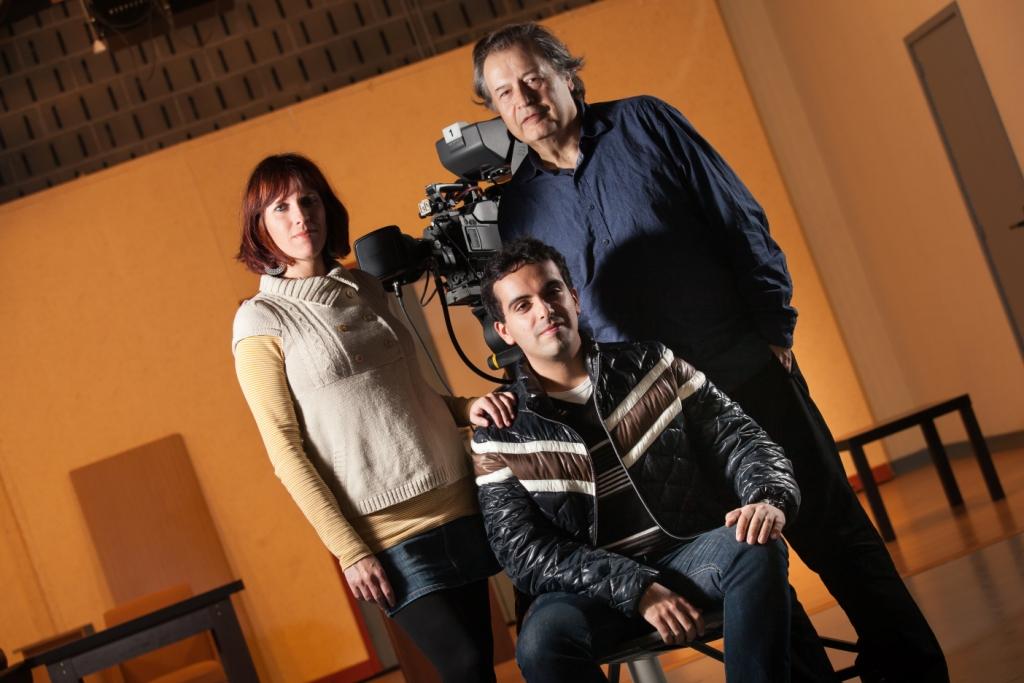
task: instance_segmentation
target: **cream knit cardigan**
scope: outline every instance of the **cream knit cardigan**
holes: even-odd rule
[[[346,514],[366,515],[463,478],[469,473],[464,443],[445,400],[426,384],[421,376],[411,335],[387,308],[380,284],[367,274],[337,267],[326,275],[294,280],[262,276],[258,294],[242,304],[235,316],[232,347],[248,336],[268,335],[282,338],[287,378],[302,432],[305,453]]]

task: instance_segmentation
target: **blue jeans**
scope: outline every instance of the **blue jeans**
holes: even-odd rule
[[[764,545],[749,545],[735,541],[735,529],[722,527],[708,532],[659,556],[645,561],[662,572],[659,582],[687,598],[698,608],[723,610],[726,678],[732,683],[754,681],[783,682],[789,680],[790,620],[790,597],[787,578],[788,560],[786,546],[778,540]],[[517,644],[516,660],[528,683],[606,681],[595,662],[626,640],[653,630],[640,616],[629,618],[602,602],[578,594],[550,593],[537,597],[526,614]]]

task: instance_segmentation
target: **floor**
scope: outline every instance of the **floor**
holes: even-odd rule
[[[882,486],[882,493],[898,538],[888,546],[910,589],[931,624],[947,656],[952,681],[996,683],[1024,682],[1024,456],[1024,449],[1012,449],[993,454],[1007,498],[995,504],[989,498],[973,458],[959,458],[952,464],[966,503],[962,511],[954,512],[948,506],[933,468],[924,467],[902,475]],[[816,576],[791,555],[791,579],[819,631],[839,638],[853,638],[852,628]],[[690,650],[678,650],[660,657],[669,683],[707,683],[725,681],[722,665]],[[523,681],[513,661],[498,665],[498,683],[514,683]],[[390,683],[404,683],[401,672],[393,672],[375,680]],[[834,663],[846,666],[849,656],[840,654]]]
[[[952,681],[994,683],[1024,680],[1024,538],[1019,534],[908,578],[907,584],[933,627],[946,655]],[[677,663],[663,662],[668,683],[719,683],[725,681],[723,665],[704,657]],[[840,638],[853,638],[853,631],[841,610],[834,606],[812,615],[818,632]],[[836,667],[852,664],[852,655],[833,656]]]
[[[1024,477],[1024,449],[1014,449],[993,455],[1007,498],[997,504],[990,500],[973,457],[954,460],[954,471],[966,502],[962,513],[954,513],[947,505],[935,470],[928,466],[902,475],[880,488],[898,538],[888,546],[908,585],[936,633],[946,655],[952,681],[967,683],[1005,683],[1024,680]],[[794,558],[791,577],[819,632],[839,638],[854,638],[852,627],[816,577]],[[725,681],[722,664],[684,650],[661,657],[669,683],[708,683]],[[849,655],[838,654],[833,661],[842,667],[852,662]],[[513,674],[501,682],[521,680]]]

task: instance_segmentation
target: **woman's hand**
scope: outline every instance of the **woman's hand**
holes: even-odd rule
[[[370,602],[375,602],[383,608],[394,606],[394,596],[390,583],[382,566],[375,556],[370,555],[359,560],[343,570],[345,577],[354,596],[358,599]]]
[[[495,426],[501,428],[510,426],[515,416],[516,410],[516,397],[513,393],[496,391],[480,397],[473,402],[469,409],[469,419],[472,424],[480,427]]]
[[[771,540],[776,540],[781,537],[786,521],[785,513],[778,508],[766,502],[760,502],[746,505],[728,512],[725,517],[725,526],[730,527],[736,525],[736,541],[751,544],[764,544]]]

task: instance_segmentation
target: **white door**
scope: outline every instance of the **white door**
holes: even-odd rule
[[[1024,204],[1024,178],[958,9],[953,4],[908,37],[906,41],[931,107],[996,283],[1021,350],[1024,356]]]

